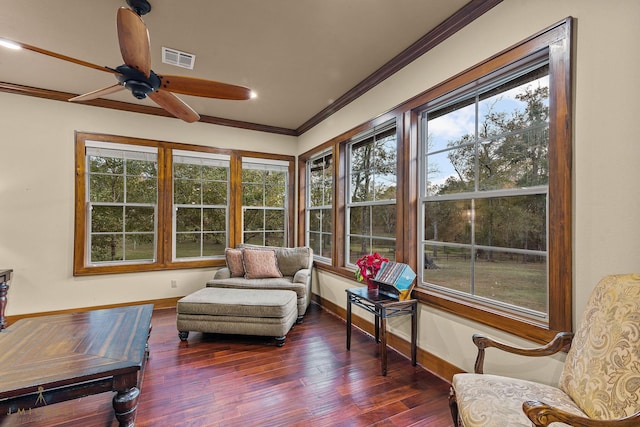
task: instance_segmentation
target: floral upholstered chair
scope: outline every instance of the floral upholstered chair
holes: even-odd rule
[[[472,341],[478,346],[475,373],[456,374],[453,379],[450,402],[454,425],[462,427],[518,427],[544,426],[621,427],[640,426],[640,274],[610,275],[602,279],[593,292],[585,310],[582,321],[574,336],[570,333],[559,333],[552,342],[538,349],[518,349],[475,334]],[[483,374],[484,348],[493,347],[520,355],[539,356],[554,354],[572,342],[557,387],[506,377]]]

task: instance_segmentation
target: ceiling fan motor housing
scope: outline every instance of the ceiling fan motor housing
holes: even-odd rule
[[[114,69],[121,74],[116,76],[119,82],[126,88],[138,99],[144,99],[151,93],[157,90],[160,86],[160,78],[152,71],[150,72],[150,76],[146,77],[143,73],[134,68],[124,65],[122,65]]]

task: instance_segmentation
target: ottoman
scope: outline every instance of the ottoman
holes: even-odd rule
[[[190,331],[210,333],[268,336],[275,336],[276,343],[279,347],[284,345],[287,332],[295,325],[298,313],[297,306],[297,296],[294,291],[286,290],[215,288],[207,287],[184,297],[177,302],[177,326],[179,338],[183,341],[187,340]]]

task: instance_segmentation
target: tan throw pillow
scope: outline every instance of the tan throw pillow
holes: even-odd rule
[[[225,251],[226,263],[228,268],[230,272],[230,277],[244,277],[245,273],[243,262],[243,251],[240,249],[236,249],[226,248]]]
[[[279,278],[283,276],[277,266],[277,260],[275,251],[258,249],[249,249],[245,248],[243,251],[243,260],[246,279],[275,278]]]

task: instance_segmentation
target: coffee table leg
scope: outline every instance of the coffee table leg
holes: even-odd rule
[[[135,419],[137,406],[140,392],[136,386],[122,391],[117,391],[116,395],[113,399],[113,405],[115,412],[115,416],[119,423],[119,427],[133,427]]]

